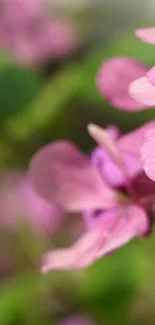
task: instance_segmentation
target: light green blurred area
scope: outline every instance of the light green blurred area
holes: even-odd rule
[[[123,133],[155,117],[155,111],[151,110],[135,113],[129,113],[117,110],[109,105],[98,93],[95,83],[96,72],[105,59],[117,55],[124,55],[139,59],[149,66],[154,65],[155,55],[155,48],[138,41],[131,30],[119,33],[108,40],[100,40],[100,45],[93,50],[87,52],[82,59],[65,63],[54,74],[47,78],[42,70],[23,69],[14,65],[3,52],[0,56],[0,141],[1,171],[10,169],[27,167],[32,154],[42,145],[59,138],[66,138],[70,139],[80,146],[84,151],[89,152],[94,145],[92,141],[87,134],[86,126],[90,121],[103,126],[113,123],[120,127]],[[46,276],[40,275],[39,270],[41,253],[49,246],[48,240],[37,238],[33,234],[22,235],[22,241],[18,245],[13,237],[8,232],[4,241],[5,233],[1,235],[2,242],[7,242],[4,248],[13,261],[11,275],[2,275],[0,285],[0,325],[28,324],[32,325],[58,324],[58,321],[70,312],[81,312],[91,314],[98,325],[154,324],[155,316],[154,302],[155,298],[154,262],[155,250],[155,238],[137,240],[121,249],[115,253],[97,262],[87,270],[75,272],[54,272]],[[58,318],[58,308],[55,296],[65,308]]]

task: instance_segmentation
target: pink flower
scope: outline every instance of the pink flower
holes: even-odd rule
[[[129,92],[132,98],[138,102],[136,103],[147,105],[148,107],[153,106],[155,105],[155,66],[153,66],[146,74],[145,76],[139,78],[132,82],[131,83],[129,87]],[[155,27],[153,27],[149,28],[137,29],[135,32],[136,36],[142,40],[143,41],[150,44],[155,45]]]
[[[47,231],[52,233],[57,230],[61,222],[62,217],[60,211],[52,204],[50,204],[36,194],[31,185],[26,174],[17,172],[18,173],[13,173],[7,174],[1,177],[0,207],[0,226],[3,227],[13,228],[23,223],[26,223],[36,231],[42,232],[42,233]]]
[[[82,212],[86,228],[83,234],[70,248],[58,249],[47,253],[43,256],[42,265],[42,272],[47,272],[52,269],[77,269],[85,267],[93,263],[97,259],[113,251],[119,247],[127,243],[135,237],[144,236],[150,232],[151,228],[150,212],[152,206],[150,202],[150,197],[155,190],[155,184],[151,181],[143,174],[140,153],[141,142],[144,134],[149,128],[155,126],[155,122],[150,122],[138,129],[120,137],[116,129],[111,127],[107,130],[102,129],[94,125],[89,125],[88,128],[90,134],[100,146],[92,152],[91,158],[89,158],[80,153],[79,149],[67,141],[58,141],[48,145],[35,154],[30,165],[30,178],[34,187],[39,194],[47,200],[56,204],[61,208],[69,212]]]
[[[142,64],[137,60],[126,57],[115,57],[105,61],[99,70],[97,77],[97,86],[99,91],[102,96],[106,99],[114,106],[120,109],[125,110],[132,110],[130,111],[140,110],[143,108],[147,108],[147,106],[145,107],[143,103],[140,103],[134,100],[129,94],[128,89],[131,82],[138,78],[145,76],[149,68]]]
[[[73,315],[71,316],[70,316],[63,320],[59,325],[93,325],[94,323],[91,319],[85,316],[77,315]]]
[[[59,58],[67,54],[75,48],[77,44],[77,33],[74,27],[70,22],[58,19],[57,17],[50,18],[45,9],[43,0],[14,0],[16,1],[8,0],[4,0],[1,5],[0,35],[0,42],[2,46],[11,51],[16,61],[21,64],[26,65],[39,65],[46,60]]]

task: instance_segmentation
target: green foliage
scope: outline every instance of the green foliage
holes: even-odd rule
[[[33,135],[36,131],[45,129],[65,107],[72,98],[76,95],[80,80],[78,70],[73,68],[66,68],[65,70],[61,71],[43,86],[39,93],[18,118],[14,117],[7,120],[6,129],[7,134],[11,134],[14,139],[19,140],[23,140],[28,138]]]

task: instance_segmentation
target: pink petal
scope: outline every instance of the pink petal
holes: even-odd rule
[[[148,106],[154,106],[155,104],[155,86],[152,85],[149,81],[147,77],[142,77],[132,82],[129,87],[129,92],[133,99],[140,103],[141,103]]]
[[[141,40],[147,43],[154,45],[155,43],[155,27],[147,27],[149,28],[145,28],[137,29],[135,32],[136,36]]]
[[[113,140],[113,139],[109,134],[107,130],[100,127],[94,124],[89,124],[88,127],[88,131],[90,135],[98,144],[99,145],[105,149],[114,160],[117,160],[119,156],[119,152],[118,152],[116,144]]]
[[[125,176],[127,176],[127,173],[126,166],[122,157],[121,153],[117,147],[115,139],[113,139],[110,135],[107,130],[105,130],[102,128],[93,124],[89,124],[91,125],[88,125],[88,131],[89,133],[94,139],[107,153],[113,162],[115,162],[115,163]]]
[[[108,254],[119,247],[127,243],[135,237],[142,236],[147,232],[149,227],[149,223],[148,218],[144,210],[137,206],[133,205],[123,209],[114,214],[113,214],[108,218],[103,217],[101,224],[93,230],[86,232],[70,249],[57,250],[45,254],[43,258],[42,272],[47,272],[53,269],[78,269],[86,267],[90,265],[97,259],[104,255]]]
[[[155,181],[155,128],[148,130],[143,139],[143,143],[141,149],[141,154],[143,167],[146,174],[151,180]]]
[[[71,249],[63,249],[57,250],[50,252],[47,253],[43,256],[41,269],[42,273],[46,273],[50,271],[55,269],[58,270],[62,269],[65,270],[72,268],[74,265],[76,257],[73,248],[69,248]]]
[[[103,229],[103,223],[106,230],[107,226],[107,223],[111,220],[115,219],[117,215],[117,208],[113,208],[115,209],[103,210],[94,210],[88,211],[84,213],[84,220],[86,228],[86,229],[91,230],[92,230],[98,227],[102,227]]]
[[[48,201],[53,202],[64,209],[70,211],[78,211],[96,208],[107,208],[115,203],[115,193],[109,188],[101,177],[97,169],[92,166],[90,161],[73,145],[66,141],[57,141],[56,143],[50,144],[36,153],[31,162],[30,171],[30,177],[34,186],[40,195],[47,199]]]
[[[130,83],[136,79],[145,76],[148,70],[149,69],[138,61],[127,57],[115,57],[104,62],[99,71],[97,77],[97,86],[102,96],[106,99],[114,106],[120,109],[125,110],[140,110],[147,107],[145,105],[136,101],[129,95],[128,90]]]
[[[45,254],[43,257],[41,270],[44,274],[54,269],[56,270],[61,269],[79,269],[87,266],[93,263],[96,253],[98,249],[101,237],[101,229],[97,229],[97,230],[86,232],[75,244],[75,245],[70,248],[66,249],[58,249]]]
[[[97,257],[100,258],[100,257],[105,255],[124,245],[130,241],[135,237],[143,236],[144,234],[148,232],[149,226],[150,226],[148,217],[143,209],[137,205],[132,205],[124,209],[120,210],[119,214],[116,215],[118,216],[109,221],[109,224],[105,225],[104,228],[107,233],[104,240],[103,239],[103,244],[98,253]]]
[[[119,138],[118,142],[118,146],[121,151],[130,153],[131,154],[135,155],[140,156],[140,153],[142,141],[144,134],[151,128],[155,127],[155,121],[152,121],[145,124],[139,128],[124,135]]]
[[[154,86],[155,86],[155,66],[153,66],[147,73],[147,77],[149,82]]]
[[[107,131],[109,135],[113,140],[117,140],[119,138],[120,134],[120,130],[114,125],[108,125],[107,130]]]
[[[126,176],[121,168],[118,167],[118,166],[105,151],[101,148],[96,148],[92,153],[91,157],[92,161],[92,164],[97,167],[104,179],[106,179],[108,183],[109,184],[113,187],[117,187],[126,185]],[[134,155],[127,152],[122,152],[122,158],[125,164],[126,168],[126,172],[129,178],[132,179],[140,172],[142,171],[142,166],[140,156],[140,150],[139,152],[139,156]]]

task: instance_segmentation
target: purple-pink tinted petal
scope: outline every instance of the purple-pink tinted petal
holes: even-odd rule
[[[138,102],[148,106],[148,108],[155,105],[155,86],[152,85],[149,81],[146,75],[143,77],[138,79],[132,82],[129,87],[129,92],[133,99]]]
[[[100,258],[100,257],[110,253],[111,252],[124,245],[133,239],[133,238],[145,235],[148,231],[150,225],[148,217],[143,209],[136,205],[131,205],[121,210],[121,207],[120,210],[114,218],[108,221],[108,220],[105,221],[105,225],[103,220],[103,224],[105,233],[102,246],[99,251],[97,257]]]
[[[140,153],[142,141],[144,134],[150,129],[154,127],[155,127],[155,121],[151,121],[136,129],[126,134],[121,136],[118,140],[118,146],[121,151],[131,154],[135,155],[140,156]]]
[[[155,181],[155,127],[146,132],[145,136],[144,134],[143,143],[141,149],[141,154],[143,167],[146,174],[151,180]]]
[[[106,129],[109,135],[113,140],[117,140],[119,138],[120,134],[120,130],[114,125],[108,125],[108,127]]]
[[[107,131],[109,130],[105,130],[100,127],[93,124],[89,124],[91,125],[88,125],[88,130],[90,134],[98,144],[102,147],[105,152],[105,156],[114,168],[114,170],[116,169],[115,166],[119,169],[120,169],[121,173],[123,173],[125,179],[129,178],[128,177],[128,173],[127,170],[126,165],[124,162],[121,152],[118,147],[116,142],[114,138],[111,137],[109,132]],[[106,154],[107,151],[108,157]]]
[[[119,168],[105,151],[101,148],[98,148],[93,151],[91,156],[92,162],[93,165],[97,167],[101,174],[107,181],[111,186],[116,187],[122,186],[126,184],[126,176],[121,168]],[[122,158],[126,166],[126,169],[128,177],[133,179],[142,169],[141,161],[140,156],[140,150],[139,152],[139,156],[137,156],[130,154],[126,152],[122,152]]]
[[[113,208],[115,209],[107,210],[94,210],[88,211],[84,213],[84,220],[86,228],[86,229],[91,230],[98,227],[103,227],[103,223],[105,223],[107,221],[113,220],[117,214],[117,208]]]
[[[155,27],[149,27],[147,28],[142,28],[135,30],[135,35],[141,40],[147,43],[154,45],[155,43]]]
[[[62,208],[69,211],[78,211],[96,208],[107,208],[115,204],[115,193],[111,190],[100,176],[99,172],[97,170],[85,156],[73,145],[67,141],[58,141],[47,146],[36,153],[31,162],[30,169],[30,177],[34,186],[40,195],[49,201],[53,202]]]
[[[105,97],[112,105],[120,109],[125,110],[140,110],[146,108],[145,105],[136,101],[129,95],[128,90],[130,83],[134,80],[141,77],[145,76],[148,70],[149,69],[138,61],[127,57],[116,57],[107,60],[101,67],[98,73],[97,78],[97,86],[101,95]]]

